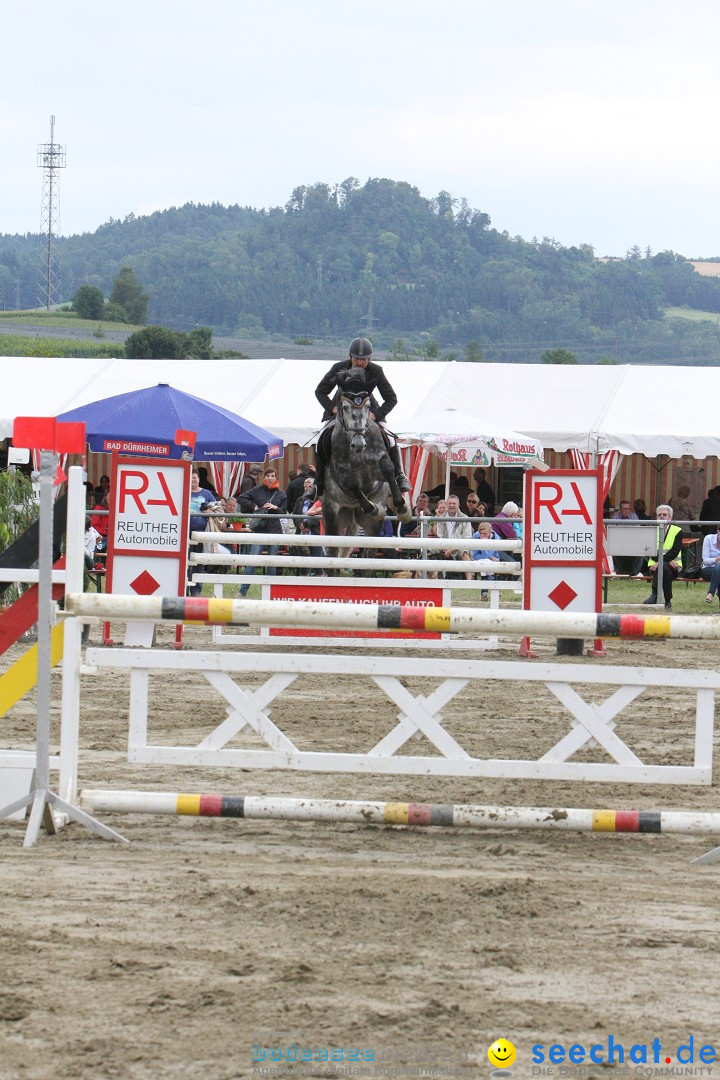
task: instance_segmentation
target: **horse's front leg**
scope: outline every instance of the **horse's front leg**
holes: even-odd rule
[[[336,471],[337,479],[342,488],[355,498],[361,511],[367,514],[376,515],[377,511],[376,505],[368,499],[351,469],[345,466],[336,466]]]
[[[412,511],[399,488],[396,478],[394,466],[389,456],[385,455],[380,460],[378,466],[382,478],[388,485],[393,505],[399,520],[404,522],[409,521],[412,515]]]

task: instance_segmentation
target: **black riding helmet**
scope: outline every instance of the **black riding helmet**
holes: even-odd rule
[[[349,352],[350,357],[356,357],[368,359],[372,356],[373,351],[373,347],[370,341],[366,338],[362,337],[357,337],[350,343]]]

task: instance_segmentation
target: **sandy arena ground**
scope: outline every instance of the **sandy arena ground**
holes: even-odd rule
[[[660,1038],[664,1058],[689,1039],[720,1046],[718,976],[720,867],[691,868],[689,860],[714,846],[712,839],[508,831],[490,832],[107,815],[105,819],[133,842],[127,847],[103,841],[76,825],[24,851],[22,824],[1,823],[0,1077],[4,1080],[201,1078],[219,1080],[257,1075],[490,1076],[487,1046],[502,1035],[517,1046],[514,1076],[550,1075],[532,1071],[532,1045],[606,1043],[610,1034],[627,1048]],[[126,762],[128,679],[122,671],[83,676],[81,786],[550,806],[718,809],[717,788],[398,778],[129,766]],[[568,729],[563,709],[540,684],[472,683],[443,711],[447,728],[480,753],[535,758]],[[367,748],[394,724],[397,710],[374,685],[346,677],[320,685],[302,675],[273,706],[289,732],[305,746]],[[692,762],[694,695],[681,691],[648,691],[619,719],[622,735],[648,762]],[[226,713],[222,701],[201,675],[153,679],[152,735],[198,742]],[[715,668],[718,651],[714,643],[608,643],[608,663]],[[345,1060],[271,1072],[270,1048],[289,1045],[343,1048]],[[30,695],[1,720],[4,746],[30,747],[34,732],[34,696]],[[620,1076],[623,1070],[598,1066],[561,1073],[556,1065],[553,1076]],[[209,631],[192,628],[185,639],[193,648],[209,647]],[[375,1053],[374,1062],[348,1062],[350,1047]],[[554,660],[554,641],[536,643],[543,660]],[[266,1062],[253,1064],[253,1045],[266,1047]],[[56,741],[60,678],[54,675]],[[1,659],[4,667],[19,654],[19,646]],[[507,648],[493,657],[516,659]]]

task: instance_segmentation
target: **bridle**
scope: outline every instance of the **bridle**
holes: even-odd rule
[[[357,409],[361,409],[370,398],[370,392],[366,390],[356,393],[341,391],[339,406],[337,414],[341,427],[350,440],[351,448],[356,451],[365,450],[366,442],[365,435],[369,422],[369,408],[360,414],[362,419],[362,426],[349,428],[343,403],[347,403]]]

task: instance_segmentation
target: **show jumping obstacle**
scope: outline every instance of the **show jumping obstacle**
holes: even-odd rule
[[[501,591],[518,598],[522,591],[520,563],[514,561],[496,562],[480,558],[453,561],[439,557],[447,550],[476,554],[494,546],[510,554],[521,549],[521,540],[468,540],[425,537],[373,537],[356,557],[348,557],[350,550],[363,542],[361,538],[324,535],[285,534],[281,537],[253,534],[258,543],[290,552],[286,555],[271,554],[248,556],[216,551],[215,537],[236,546],[238,533],[219,534],[203,532],[192,534],[192,541],[204,544],[204,551],[190,554],[190,571],[194,584],[212,584],[215,597],[222,598],[227,587],[259,585],[263,601],[282,599],[327,602],[341,598],[352,601],[405,604],[418,589],[426,593],[415,598],[425,606],[450,607],[455,589],[487,592],[490,608],[499,609]],[[213,646],[241,644],[244,648],[272,644],[270,638],[282,636],[286,645],[321,648],[340,646],[348,650],[367,646],[368,632],[290,628],[280,631],[270,624],[259,625],[257,634],[238,634],[217,623],[211,630]],[[406,633],[404,648],[410,650],[477,651],[501,648],[497,635],[467,637]],[[376,649],[396,647],[392,634],[377,632],[372,634]],[[340,557],[331,557],[324,551],[326,545],[340,553]],[[398,551],[407,557],[397,559]],[[288,569],[292,576],[281,576]]]
[[[430,608],[394,605],[264,601],[194,597],[150,597],[76,593],[66,596],[66,610],[75,616],[125,620],[142,620],[235,625],[271,623],[278,626],[318,626],[364,630],[383,630],[438,631],[448,633],[499,633],[523,635],[547,635],[571,638],[606,638],[629,639],[665,638],[720,641],[720,616],[675,616],[502,610],[498,611],[467,608]]]
[[[131,670],[129,760],[140,763],[407,775],[459,776],[682,784],[711,784],[716,691],[720,690],[720,673],[712,671],[617,667],[430,658],[314,655],[281,653],[215,652],[174,653],[155,649],[108,650],[89,649],[86,660],[91,667]],[[391,605],[107,596],[74,594],[66,598],[67,611],[82,618],[101,617],[177,621],[336,626],[369,629],[468,631],[596,637],[720,637],[720,620],[714,617],[634,616],[408,607]],[[495,758],[478,756],[476,747],[484,745],[474,729],[452,734],[444,717],[449,702],[473,680],[506,680],[516,685],[540,681],[569,714],[572,728],[558,740],[539,734],[537,760],[518,760],[511,754]],[[341,700],[345,676],[367,676],[397,706],[388,717],[377,715],[381,734],[364,749],[337,750],[298,748],[292,734],[292,709],[286,711],[291,731],[284,730],[284,710],[268,707],[302,675],[332,677]],[[617,716],[648,689],[659,686],[693,689],[696,695],[693,763],[664,765],[644,761],[619,735]],[[170,672],[198,670],[228,704],[228,717],[194,746],[165,745],[148,742],[151,671],[166,678]],[[604,701],[584,700],[582,684],[611,688]],[[264,747],[231,745],[245,729],[261,739]],[[609,760],[570,760],[589,747],[600,747]],[[435,679],[435,686],[424,694],[408,690],[407,679],[422,681]],[[254,673],[268,673],[261,687],[237,684]],[[413,738],[423,738],[425,753],[408,753]]]
[[[720,834],[720,813],[653,810],[625,810],[488,806],[465,804],[446,804],[288,798],[268,796],[234,796],[83,789],[80,794],[81,805],[91,812],[128,813],[243,819],[296,821],[301,822],[430,827],[453,827],[477,829],[532,829],[631,834],[667,834],[705,836]],[[697,864],[712,864],[720,855],[719,848],[693,860]]]
[[[127,668],[131,673],[129,761],[158,764],[186,764],[401,775],[499,777],[565,780],[605,780],[650,783],[711,784],[716,691],[720,690],[720,671],[549,664],[431,658],[218,652],[187,652],[141,649],[87,650],[84,673],[103,668]],[[81,662],[80,637],[82,621],[107,618],[229,625],[302,625],[407,631],[436,630],[451,634],[474,633],[526,634],[592,638],[717,640],[720,636],[720,618],[704,617],[580,614],[372,604],[322,603],[87,595],[67,589],[60,766],[69,798],[77,791],[77,726]],[[720,815],[671,811],[617,811],[466,806],[143,793],[99,792],[90,789],[82,793],[88,809],[397,824],[549,828],[624,832],[708,834],[720,832]],[[299,749],[280,727],[282,717],[270,716],[269,704],[300,675],[333,677],[367,675],[395,705],[395,726],[378,717],[382,738],[363,753]],[[460,744],[464,737],[481,746],[483,733],[474,726],[456,734],[446,729],[442,713],[454,696],[475,679],[531,683],[542,683],[571,716],[571,730],[552,745],[555,735],[538,733],[540,757],[535,761],[475,758]],[[696,691],[694,755],[691,765],[644,764],[619,735],[617,716],[648,688],[660,686]],[[194,747],[148,745],[149,672],[198,671],[227,700],[227,716]],[[586,701],[571,684],[613,687],[605,701]],[[68,541],[68,554],[82,567],[81,528]],[[576,753],[594,747],[611,760],[570,760]],[[432,691],[422,694],[408,688],[408,680],[434,679]],[[262,685],[242,686],[235,679],[270,672]],[[415,737],[425,740],[420,754],[399,753]],[[256,745],[248,749],[231,744],[247,729]],[[643,742],[653,733],[652,712],[648,710]],[[720,858],[720,848],[695,861],[708,863]],[[635,724],[645,717],[636,710]]]
[[[459,560],[429,557],[430,553],[447,550],[470,553],[495,548],[511,553],[521,550],[521,540],[497,541],[402,537],[369,537],[363,550],[363,538],[331,535],[307,536],[296,534],[252,534],[253,542],[277,548],[297,549],[296,554],[268,554],[250,555],[208,551],[189,554],[190,573],[194,566],[215,567],[291,570],[299,574],[318,570],[335,574],[341,571],[366,572],[381,574],[411,571],[426,578],[430,574],[447,573],[467,575],[478,582],[482,574],[502,574],[514,579],[502,584],[516,591],[522,568],[519,562],[511,561],[499,563],[486,559]],[[190,535],[193,543],[203,543],[206,549],[219,544],[238,544],[238,534],[197,532]],[[385,550],[418,554],[420,558],[389,558],[372,556],[366,553]],[[229,580],[227,584],[257,582],[257,576],[241,574],[239,578]],[[348,552],[347,556],[330,557],[324,552],[325,548]],[[425,586],[443,587],[437,580],[425,580]],[[359,546],[362,554],[351,557],[348,553]],[[302,549],[319,548],[318,553],[307,555]],[[196,579],[201,583],[208,580],[208,575],[199,574]],[[337,578],[330,578],[326,585],[338,584]],[[486,588],[488,583],[483,581],[481,587]],[[321,583],[314,581],[315,589]]]
[[[458,827],[481,829],[497,828],[554,829],[578,831],[655,834],[720,835],[720,813],[649,810],[645,811],[625,810],[486,806],[478,805],[291,798],[268,796],[235,796],[84,789],[80,793],[81,803],[91,812],[132,813],[186,816],[348,823],[374,825]]]

